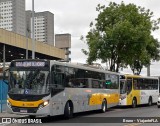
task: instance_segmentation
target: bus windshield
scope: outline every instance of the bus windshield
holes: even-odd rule
[[[120,94],[125,94],[127,92],[126,87],[126,85],[125,80],[120,80]]]
[[[10,71],[10,78],[9,93],[16,94],[34,94],[38,95],[45,94],[49,93],[49,71],[46,71],[38,69],[33,69],[35,70],[31,69],[33,70],[18,70]]]

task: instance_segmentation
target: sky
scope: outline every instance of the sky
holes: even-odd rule
[[[86,36],[88,31],[90,30],[89,26],[90,22],[94,21],[98,14],[96,11],[96,8],[98,4],[108,6],[109,2],[112,2],[121,3],[121,0],[34,0],[34,10],[37,12],[49,11],[54,14],[54,25],[55,29],[54,30],[55,34],[60,34],[67,33],[71,34],[71,55],[70,57],[72,62],[85,63],[86,63],[87,56],[86,56],[82,53],[81,49],[88,49],[87,44],[80,40],[81,35]],[[124,4],[132,3],[136,4],[138,6],[145,7],[145,9],[149,9],[154,13],[154,17],[155,19],[160,17],[159,9],[160,1],[160,0],[123,0]],[[152,62],[151,67],[151,75],[154,76],[160,76],[160,69],[159,71],[156,69],[160,68],[160,62]],[[26,0],[26,10],[31,10],[32,8],[32,0]],[[160,30],[157,31],[153,33],[154,37],[160,40]],[[123,71],[121,72],[128,73],[133,73],[128,69],[123,69]],[[146,69],[145,67],[142,71],[142,75],[146,75]]]

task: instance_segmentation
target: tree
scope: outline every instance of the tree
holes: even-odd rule
[[[140,74],[142,67],[150,64],[150,59],[158,60],[160,56],[159,57],[159,52],[158,48],[160,47],[157,40],[151,35],[151,32],[158,29],[159,19],[155,20],[151,19],[153,16],[153,12],[150,12],[150,10],[145,10],[145,8],[139,7],[133,4],[125,5],[122,1],[121,4],[117,4],[111,1],[108,7],[102,6],[99,4],[96,9],[99,12],[98,16],[95,20],[95,25],[92,21],[90,24],[90,30],[86,37],[86,42],[90,51],[82,50],[84,54],[88,55],[87,61],[90,65],[94,61],[100,59],[103,63],[108,62],[111,71],[115,71],[118,72],[120,67],[126,67],[129,65],[133,71],[138,70]],[[136,64],[140,64],[137,67]]]

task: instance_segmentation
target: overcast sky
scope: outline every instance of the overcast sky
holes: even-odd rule
[[[54,18],[55,24],[54,22],[55,30],[55,34],[70,33],[72,37],[71,52],[71,58],[72,62],[76,62],[85,63],[87,58],[81,51],[82,48],[87,49],[87,45],[79,39],[81,35],[85,36],[89,30],[89,25],[91,21],[94,21],[98,14],[96,11],[96,7],[99,3],[102,5],[108,5],[110,1],[118,3],[121,3],[121,0],[34,0],[35,4],[35,10],[36,12],[49,11],[53,13],[54,14]],[[134,3],[138,6],[145,7],[146,9],[150,9],[154,14],[154,18],[156,18],[160,17],[160,8],[159,10],[160,0],[123,0],[126,4],[130,3]],[[160,63],[153,63],[151,66],[151,75],[160,75],[160,72],[157,71],[157,68],[160,68]],[[32,0],[26,0],[26,10],[31,10],[32,8]],[[158,31],[154,33],[153,32],[154,37],[159,39],[160,37],[160,32]],[[144,69],[142,73],[142,74],[146,75],[146,69]],[[129,72],[131,71],[125,70],[122,71],[125,72]]]

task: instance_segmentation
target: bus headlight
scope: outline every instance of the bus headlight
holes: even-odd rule
[[[46,101],[42,104],[45,106],[49,104],[49,101]]]
[[[49,100],[45,101],[41,104],[39,105],[39,109],[41,109],[49,104]]]

